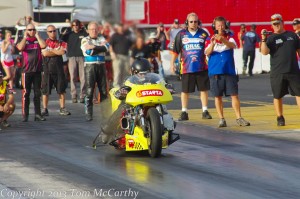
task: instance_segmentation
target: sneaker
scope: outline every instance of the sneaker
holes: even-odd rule
[[[277,126],[285,126],[285,120],[283,116],[279,116],[278,118],[277,116]]]
[[[72,103],[77,103],[77,101],[78,103],[77,98],[73,98],[72,101]]]
[[[243,118],[242,117],[238,119],[236,119],[237,124],[240,126],[250,126],[250,123]]]
[[[59,114],[62,115],[71,115],[71,113],[65,108],[60,108],[60,110]]]
[[[189,120],[188,113],[184,111],[182,113],[181,111],[180,117],[179,115],[178,121],[182,121]]]
[[[1,123],[2,126],[5,127],[10,127],[11,125],[5,120],[4,119]]]
[[[49,116],[49,113],[47,108],[45,108],[41,113],[42,116]]]
[[[212,119],[212,117],[208,111],[206,109],[202,114],[202,119]]]
[[[80,98],[80,103],[85,103],[85,102],[84,98]]]
[[[227,127],[227,124],[225,119],[223,117],[221,120],[220,118],[219,124],[219,128],[223,127]]]

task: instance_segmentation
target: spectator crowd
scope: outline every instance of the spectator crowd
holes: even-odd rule
[[[202,105],[202,119],[213,119],[208,110],[208,96],[210,91],[215,100],[215,105],[219,119],[218,127],[227,127],[223,111],[222,96],[231,96],[233,109],[236,116],[236,121],[239,126],[249,126],[250,122],[244,119],[241,114],[238,92],[238,75],[235,68],[233,50],[239,47],[243,49],[243,75],[248,71],[248,76],[253,76],[253,69],[256,44],[260,47],[262,54],[271,56],[271,85],[273,94],[278,126],[285,126],[282,108],[282,97],[289,93],[296,96],[297,103],[300,108],[300,73],[299,66],[300,44],[299,40],[300,26],[300,19],[294,19],[293,24],[295,33],[284,29],[284,21],[280,14],[271,15],[271,24],[273,31],[262,30],[260,37],[256,31],[256,25],[252,24],[248,32],[245,24],[241,24],[241,30],[237,33],[238,43],[234,40],[229,21],[220,15],[212,21],[213,34],[203,27],[201,21],[196,13],[189,13],[182,27],[178,19],[174,19],[173,24],[167,29],[163,23],[159,23],[155,32],[151,32],[149,36],[141,29],[120,23],[113,26],[107,22],[100,24],[96,22],[91,22],[85,25],[77,19],[70,22],[70,26],[58,35],[58,30],[52,23],[47,26],[47,38],[42,38],[36,28],[40,24],[28,16],[19,19],[16,24],[26,26],[23,36],[15,44],[11,38],[12,32],[5,30],[4,39],[0,29],[1,60],[0,83],[0,120],[3,127],[9,127],[8,117],[12,115],[15,108],[14,96],[15,92],[14,87],[15,65],[12,54],[18,49],[22,54],[22,122],[29,122],[29,110],[31,90],[33,89],[34,121],[45,121],[50,114],[48,110],[49,97],[53,86],[58,95],[60,115],[67,116],[72,114],[66,107],[66,89],[70,80],[70,95],[73,103],[83,103],[87,122],[93,120],[93,104],[102,102],[108,98],[108,90],[113,87],[120,87],[125,79],[130,75],[130,65],[140,56],[150,61],[152,72],[158,73],[164,77],[163,66],[160,51],[169,50],[172,56],[170,63],[172,71],[180,70],[182,78],[181,106],[183,110],[180,114],[179,121],[189,120],[188,111],[189,95],[197,90],[201,92],[199,98]],[[80,82],[79,91],[77,94],[76,83]],[[176,61],[180,63],[179,70],[175,65]]]

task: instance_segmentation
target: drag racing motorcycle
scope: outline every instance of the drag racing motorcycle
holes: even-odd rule
[[[121,89],[115,88],[110,90],[110,94],[112,106],[112,110],[115,111],[122,105],[122,110],[119,119],[120,119],[119,126],[120,124],[121,133],[115,133],[114,138],[108,143],[118,149],[129,151],[148,151],[151,157],[157,157],[161,155],[161,151],[176,141],[180,139],[179,135],[173,132],[176,125],[171,115],[167,112],[166,105],[173,100],[173,98],[170,92],[166,87],[165,81],[158,74],[152,73],[145,73],[142,78],[139,73],[128,78]],[[96,148],[96,144],[97,136],[93,142],[93,147]],[[120,95],[120,89],[123,94],[125,89],[126,97],[124,94]]]

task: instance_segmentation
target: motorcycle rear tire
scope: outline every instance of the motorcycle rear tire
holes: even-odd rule
[[[148,127],[149,135],[148,149],[149,155],[153,158],[159,157],[161,155],[162,147],[162,128],[160,119],[160,115],[156,108],[150,108],[147,113],[146,119],[149,125]]]

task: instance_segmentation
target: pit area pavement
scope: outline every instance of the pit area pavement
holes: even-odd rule
[[[295,141],[300,141],[300,118],[299,109],[297,105],[283,105],[284,114],[286,126],[277,126],[276,116],[273,104],[269,103],[262,102],[256,101],[241,101],[241,109],[242,117],[250,122],[251,125],[246,127],[238,126],[236,122],[236,119],[233,108],[224,108],[224,113],[225,119],[227,123],[227,127],[218,128],[219,120],[215,107],[208,109],[213,118],[211,119],[202,119],[202,109],[188,109],[189,121],[178,121],[178,122],[182,123],[199,125],[204,126],[208,126],[217,129],[221,131],[228,131],[236,133],[250,134],[275,138],[280,139],[285,139]],[[181,110],[168,110],[173,116],[176,121],[177,121],[180,114]],[[230,102],[230,99],[224,99],[223,97],[223,102]],[[199,100],[199,97],[195,96],[189,96],[194,98]],[[180,94],[175,94],[174,97],[180,97]],[[210,97],[209,100],[215,100]],[[244,107],[243,105],[248,105]]]

